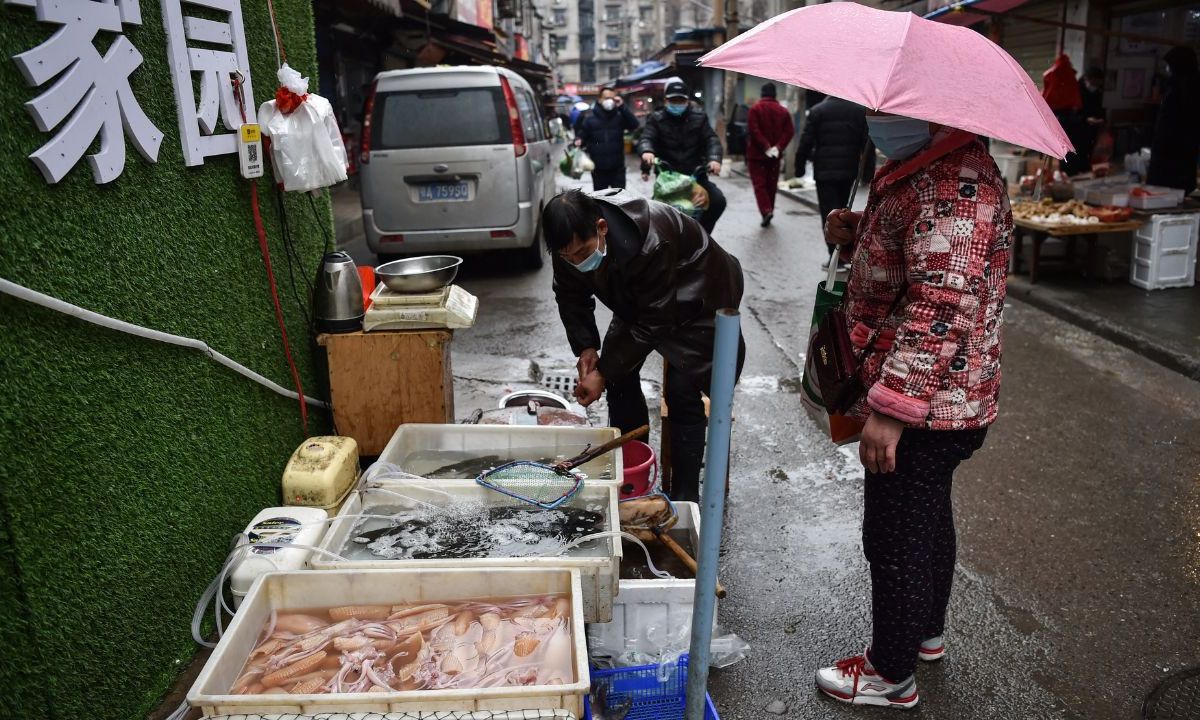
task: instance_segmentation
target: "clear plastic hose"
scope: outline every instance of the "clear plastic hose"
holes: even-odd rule
[[[658,569],[654,564],[648,549],[641,539],[632,533],[614,530],[586,535],[569,542],[559,549],[560,555],[581,544],[591,540],[605,537],[620,536],[637,544],[644,552],[648,568],[652,574],[661,579],[675,579],[673,575]]]

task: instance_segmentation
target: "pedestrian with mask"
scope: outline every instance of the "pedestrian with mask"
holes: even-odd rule
[[[660,159],[674,171],[687,174],[697,173],[696,182],[708,192],[709,203],[698,221],[710,235],[716,223],[725,210],[726,200],[723,194],[708,176],[720,174],[723,150],[720,140],[703,112],[691,103],[686,84],[678,80],[668,83],[665,92],[665,107],[652,113],[647,117],[637,148],[641,154],[643,180],[648,180],[650,170],[656,159]]]
[[[854,182],[860,171],[860,158],[867,152],[864,182],[874,173],[874,148],[869,146],[865,108],[849,101],[829,95],[808,111],[794,160],[794,171],[797,177],[804,177],[809,160],[813,165],[813,178],[816,182],[820,217],[823,224],[833,210],[846,206]],[[826,263],[835,260],[836,245],[827,242],[829,257]]]
[[[713,241],[698,222],[667,205],[623,190],[612,189],[594,193],[570,190],[553,198],[543,209],[541,224],[544,240],[552,258],[554,295],[571,349],[577,355],[579,380],[574,397],[585,407],[606,395],[611,424],[626,433],[649,423],[648,407],[641,389],[640,370],[652,350],[667,360],[665,399],[670,409],[671,497],[676,500],[699,501],[699,474],[703,461],[707,421],[701,395],[711,384],[716,310],[738,307],[744,290],[740,262]],[[596,298],[614,313],[602,344],[594,316]],[[739,349],[738,374],[744,359],[744,341]]]
[[[625,132],[637,129],[640,123],[613,88],[604,88],[597,103],[579,119],[576,146],[582,146],[591,158],[595,166],[592,171],[593,187],[595,191],[611,188],[626,188],[626,176],[624,138]]]
[[[1000,331],[1014,227],[1005,182],[989,153],[975,134],[901,116],[872,113],[866,116],[871,140],[890,159],[874,177],[864,212],[839,209],[829,215],[826,239],[853,251],[845,309],[846,327],[855,349],[865,352],[858,376],[866,392],[848,414],[865,422],[859,450],[864,472],[863,548],[871,572],[873,632],[867,650],[816,672],[817,689],[843,702],[909,708],[919,701],[914,671],[918,660],[939,660],[947,650],[943,637],[957,549],[950,489],[956,467],[982,446],[988,426],[996,419],[1001,357]]]
[[[1158,111],[1147,178],[1148,184],[1181,189],[1190,194],[1196,187],[1197,158],[1200,153],[1200,72],[1195,51],[1191,47],[1177,46],[1166,53],[1164,58],[1169,76],[1165,93]]]
[[[746,149],[746,160],[759,211],[762,217],[761,226],[766,228],[771,223],[778,186],[782,153],[794,135],[794,125],[790,113],[776,100],[776,86],[772,83],[766,83],[762,86],[760,100],[750,108],[748,116],[748,141]]]

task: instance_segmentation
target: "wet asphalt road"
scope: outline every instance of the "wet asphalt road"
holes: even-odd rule
[[[1158,681],[1183,668],[1200,664],[1200,384],[1018,302],[1010,301],[1006,324],[1002,410],[984,449],[958,471],[955,484],[960,554],[944,661],[917,670],[921,702],[914,714],[931,718],[1139,718],[1142,700]],[[725,720],[770,718],[765,708],[778,699],[788,718],[880,717],[896,710],[843,707],[812,690],[814,668],[863,649],[869,637],[869,583],[860,540],[862,473],[855,446],[839,449],[826,442],[803,413],[796,387],[823,249],[814,212],[794,201],[779,197],[774,226],[761,230],[748,179],[719,178],[730,205],[713,235],[742,260],[747,278],[741,318],[749,352],[735,407],[734,453],[720,576],[730,594],[720,605],[719,622],[753,645],[749,659],[713,674],[709,688]],[[459,282],[482,301],[477,326],[455,336],[456,384],[494,397],[498,390],[469,376],[489,372],[519,381],[529,361],[550,373],[574,367],[550,290],[550,268],[528,273],[502,257],[468,261]],[[657,387],[652,359],[644,376],[651,393]],[[631,173],[630,188],[648,194],[650,189]],[[362,244],[351,241],[349,250],[364,261]]]

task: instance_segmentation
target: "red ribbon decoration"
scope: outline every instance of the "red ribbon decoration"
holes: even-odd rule
[[[307,94],[300,95],[283,86],[279,86],[276,91],[275,96],[276,104],[277,109],[284,114],[290,114],[298,108],[307,98]]]

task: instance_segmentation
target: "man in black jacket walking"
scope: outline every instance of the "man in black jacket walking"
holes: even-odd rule
[[[716,310],[738,306],[744,290],[740,262],[713,241],[695,220],[664,204],[621,190],[612,189],[589,194],[573,189],[554,197],[544,208],[541,224],[553,264],[553,291],[572,351],[578,356],[579,382],[575,396],[585,407],[607,394],[611,424],[627,432],[648,423],[648,408],[640,384],[640,370],[648,355],[655,350],[668,361],[665,393],[670,412],[672,499],[698,501],[699,474],[703,460],[707,422],[701,395],[711,383]],[[614,315],[602,343],[594,315],[597,297]],[[745,350],[743,342],[739,355],[739,373]]]
[[[822,226],[832,210],[846,207],[849,195],[859,171],[859,161],[869,141],[864,107],[836,97],[828,96],[808,112],[795,157],[795,173],[798,178],[804,176],[806,163],[811,160],[814,166],[813,178],[816,182]],[[868,171],[874,171],[873,150],[868,161]],[[831,258],[837,247],[827,243]],[[870,182],[869,173],[863,182]]]
[[[603,88],[598,102],[579,119],[577,133],[577,145],[581,145],[591,158],[595,166],[592,172],[593,190],[597,191],[608,188],[626,188],[626,178],[624,139],[625,132],[636,129],[639,124],[632,112],[625,106],[621,97],[611,88]]]
[[[667,84],[666,91],[666,108],[654,112],[647,118],[637,148],[642,155],[643,179],[648,179],[649,168],[657,158],[667,165],[668,169],[687,174],[696,173],[698,182],[709,194],[709,204],[699,219],[700,223],[710,234],[726,206],[725,196],[708,177],[720,173],[723,150],[720,140],[703,112],[691,104],[686,85],[678,81]]]

